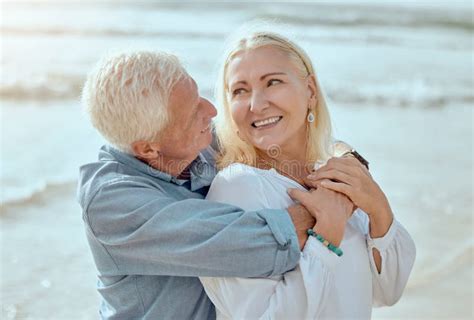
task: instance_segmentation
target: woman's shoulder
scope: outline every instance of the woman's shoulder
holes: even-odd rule
[[[256,210],[268,207],[265,195],[265,191],[262,185],[262,177],[253,169],[257,169],[247,165],[239,163],[235,163],[218,172],[211,185],[208,193],[206,199],[215,201],[224,202],[241,207],[246,210]]]
[[[225,188],[245,195],[248,192],[260,192],[263,190],[266,183],[265,176],[263,170],[241,163],[233,163],[217,173],[211,185],[211,189],[219,188],[220,189]]]
[[[223,169],[217,173],[216,178],[224,179],[233,182],[241,180],[245,180],[256,181],[260,176],[259,169],[253,167],[242,163],[233,163]]]

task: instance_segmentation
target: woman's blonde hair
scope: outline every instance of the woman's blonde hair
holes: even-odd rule
[[[220,169],[237,162],[252,166],[256,166],[256,152],[255,147],[241,140],[237,133],[237,127],[232,118],[230,107],[230,94],[227,79],[228,66],[234,57],[240,53],[256,49],[265,46],[271,46],[278,49],[287,54],[289,58],[299,70],[302,77],[314,76],[317,88],[316,105],[310,106],[310,110],[315,116],[315,121],[308,124],[308,140],[306,153],[308,162],[313,162],[319,160],[325,161],[329,158],[331,145],[331,124],[329,114],[323,94],[310,59],[304,50],[288,39],[278,34],[271,32],[254,32],[239,39],[231,44],[227,50],[219,72],[216,88],[216,98],[222,109],[216,125],[219,146],[221,151],[217,159],[217,164]]]

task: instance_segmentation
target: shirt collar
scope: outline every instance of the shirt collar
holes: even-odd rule
[[[190,167],[191,179],[190,177],[191,185],[191,190],[194,191],[206,186],[209,186],[217,173],[216,167],[208,161],[201,152],[193,162]]]
[[[173,183],[181,186],[190,181],[191,185],[190,187],[191,191],[195,191],[203,187],[210,185],[217,172],[217,170],[213,164],[201,153],[198,156],[191,164],[189,169],[190,171],[190,179],[179,179],[167,173],[161,171],[138,159],[132,155],[121,151],[109,145],[104,145],[99,152],[99,160],[106,161],[115,160],[136,170],[142,173],[159,179],[164,181]],[[206,154],[210,154],[209,152],[205,152]]]

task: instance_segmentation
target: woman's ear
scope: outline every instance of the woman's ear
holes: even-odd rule
[[[312,75],[308,75],[306,79],[307,83],[308,93],[309,91],[309,97],[307,97],[311,100],[309,102],[311,106],[312,106],[316,105],[318,92],[317,84],[316,79],[314,74],[310,74]]]
[[[156,159],[159,156],[160,152],[158,143],[154,142],[150,142],[142,140],[140,140],[132,143],[132,148],[133,152],[136,157],[148,160]]]

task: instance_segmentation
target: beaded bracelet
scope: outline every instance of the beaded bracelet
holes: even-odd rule
[[[308,235],[311,236],[315,237],[317,239],[325,246],[330,250],[335,253],[339,257],[343,255],[343,252],[339,247],[335,246],[332,244],[322,236],[321,235],[316,233],[313,229],[308,229],[307,232]]]

